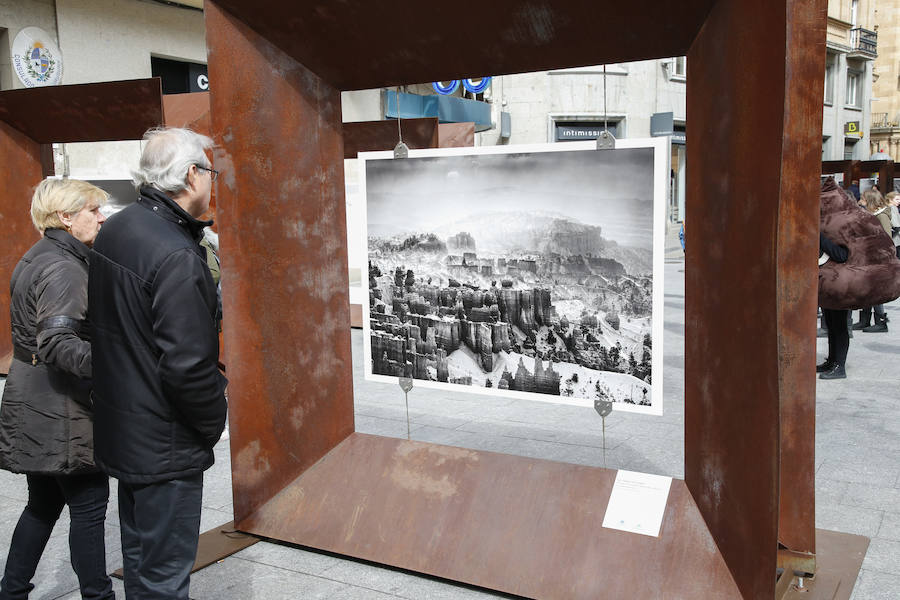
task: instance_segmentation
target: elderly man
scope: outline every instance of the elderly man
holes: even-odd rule
[[[201,246],[202,230],[212,222],[198,220],[208,210],[212,183],[216,176],[204,151],[212,145],[211,139],[186,129],[148,130],[136,180],[139,197],[136,202],[109,219],[94,244],[90,265],[89,300],[92,333],[95,452],[97,465],[119,481],[119,503],[126,595],[130,598],[188,598],[189,574],[196,556],[200,521],[203,471],[214,463],[213,447],[222,433],[226,417],[225,380],[217,368],[216,290]]]

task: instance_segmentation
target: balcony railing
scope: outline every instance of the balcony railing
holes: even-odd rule
[[[888,112],[882,112],[878,113],[872,113],[871,122],[871,128],[881,129],[898,127],[898,121],[895,114],[894,118],[890,118]]]
[[[855,28],[850,30],[851,38],[851,45],[852,51],[862,53],[873,57],[877,57],[877,32],[872,31],[862,28]]]

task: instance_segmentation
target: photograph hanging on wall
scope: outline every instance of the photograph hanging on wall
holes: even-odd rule
[[[616,149],[597,150],[595,142],[422,150],[411,151],[408,159],[394,159],[392,151],[359,154],[360,192],[366,206],[366,233],[368,300],[363,305],[365,378],[395,384],[400,377],[413,378],[414,385],[591,407],[597,399],[612,401],[615,409],[662,415],[662,330],[665,197],[668,139],[617,140]]]

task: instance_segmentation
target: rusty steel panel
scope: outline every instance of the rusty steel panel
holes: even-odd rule
[[[169,94],[162,97],[164,120],[165,126],[176,127],[186,127],[204,135],[211,135],[209,111],[210,107],[209,92],[195,92],[197,93]]]
[[[382,121],[354,122],[343,123],[344,158],[356,158],[359,152],[386,150],[393,150],[399,141],[397,120],[384,120]],[[403,142],[411,149],[438,148],[438,119],[434,117],[427,118],[401,119],[401,125]]]
[[[440,124],[438,129],[439,141],[439,147],[443,148],[448,147],[470,147],[474,146],[475,125],[474,122],[465,122],[461,123],[450,123]]]
[[[787,81],[784,118],[781,182],[776,239],[777,281],[777,312],[780,413],[780,477],[778,541],[792,552],[810,554],[814,564],[816,548],[815,521],[815,386],[817,279],[817,270],[819,215],[819,173],[821,169],[821,141],[824,74],[825,70],[826,4],[824,0],[794,0],[787,5],[785,77]]]
[[[114,82],[56,86],[0,91],[0,119],[23,132],[38,143],[90,142],[140,139],[148,128],[163,124],[160,78],[151,78]]]
[[[449,11],[443,6],[414,2],[385,4],[368,0],[219,0],[217,4],[249,25],[255,31],[340,90],[367,89],[401,84],[504,74],[684,55],[716,0],[683,0],[674,11],[669,2],[599,2],[595,0],[493,0],[488,3],[478,0],[457,0]],[[612,13],[620,23],[641,23],[640,27],[603,29]],[[647,18],[651,14],[665,15],[665,18]]]
[[[532,598],[596,599],[601,598],[741,598],[738,590],[683,481],[673,480],[659,537],[632,534],[601,527],[616,473],[612,470],[356,433],[237,526],[244,531]]]
[[[808,323],[814,314],[815,195],[819,166],[810,155],[819,146],[820,110],[814,112],[812,94],[820,95],[817,50],[809,47],[821,27],[823,0],[787,0],[760,4],[751,0],[722,0],[715,6],[688,54],[687,116],[693,131],[703,132],[687,149],[691,172],[687,182],[688,214],[693,215],[687,247],[686,269],[685,479],[745,598],[772,598],[778,533],[780,462],[795,460],[799,469],[807,469],[814,425],[802,422],[814,402],[813,337]],[[804,484],[786,488],[801,511],[812,507],[812,487]],[[780,445],[782,410],[788,432],[801,436],[799,443]],[[815,514],[810,510],[785,530],[803,533]],[[805,44],[788,52],[790,44]]]
[[[267,501],[353,431],[352,372],[340,92],[209,1],[205,5],[210,80],[222,82],[210,91],[212,132],[215,140],[214,163],[221,173],[216,183],[222,269],[225,362],[228,366],[234,507],[235,520],[243,520],[258,506]]]
[[[42,179],[41,146],[19,131],[0,121],[0,220],[3,224],[3,250],[0,254],[0,374],[7,374],[12,353],[9,282],[16,264],[23,255],[39,238],[30,218],[30,204],[34,189]]]

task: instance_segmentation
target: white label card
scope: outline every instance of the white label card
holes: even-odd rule
[[[658,538],[671,484],[671,477],[619,470],[612,490],[602,526],[605,527],[654,537]]]

